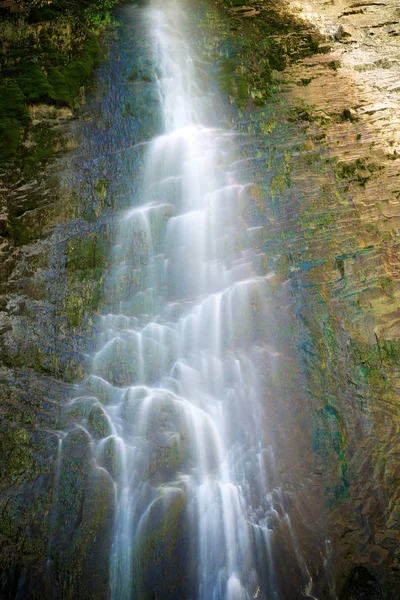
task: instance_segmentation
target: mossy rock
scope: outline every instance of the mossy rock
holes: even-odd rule
[[[37,148],[37,142],[22,146],[21,143],[26,136],[30,136],[34,129],[28,126],[30,122],[27,105],[40,102],[60,106],[75,108],[79,101],[81,88],[87,83],[94,68],[101,61],[102,51],[98,35],[104,26],[98,16],[106,13],[113,2],[89,2],[85,11],[79,10],[79,18],[70,9],[70,5],[81,6],[82,3],[72,3],[67,0],[59,5],[54,3],[50,6],[29,6],[14,19],[10,17],[7,23],[9,38],[0,50],[0,124],[0,164],[14,167],[6,172],[11,179],[17,179],[22,174],[27,181],[43,166],[43,160],[52,157],[52,145],[50,141]]]
[[[96,439],[100,439],[105,438],[113,434],[113,428],[110,421],[103,408],[99,403],[93,405],[90,411],[88,418],[88,424],[92,433]]]
[[[103,379],[94,375],[90,375],[85,382],[87,390],[94,394],[102,404],[109,404],[110,402],[115,400],[114,395],[117,391],[112,385]]]
[[[70,327],[78,328],[83,326],[85,318],[89,313],[98,311],[100,307],[102,296],[102,287],[101,282],[93,281],[88,281],[74,287],[66,298],[64,310]]]
[[[62,517],[65,529],[61,532],[65,535],[74,531],[80,520],[84,497],[87,479],[90,469],[90,461],[92,454],[92,446],[90,437],[82,428],[76,428],[68,433],[62,444],[61,464],[60,468],[58,498],[59,513]]]
[[[13,157],[18,149],[23,129],[29,121],[29,114],[26,105],[26,99],[20,88],[17,84],[9,84],[7,85],[0,85],[0,162],[7,161]]]
[[[164,432],[157,436],[153,443],[154,449],[153,447],[152,458],[149,470],[149,475],[151,476],[156,474],[160,475],[164,474],[169,478],[171,473],[175,473],[180,468],[187,457],[188,453],[187,443],[182,439],[181,435],[175,432]]]
[[[88,397],[80,397],[69,402],[62,407],[60,416],[61,426],[65,427],[68,422],[78,420],[87,419],[93,406],[98,403],[98,399],[95,397]]]
[[[116,436],[110,436],[101,443],[97,452],[97,458],[99,465],[105,468],[113,479],[115,482],[119,479],[122,467],[121,446],[121,442]]]
[[[0,452],[3,459],[1,462],[0,472],[3,481],[9,481],[12,483],[29,479],[37,473],[38,467],[32,455],[33,443],[26,429],[22,428],[11,428],[7,427],[0,427]]]
[[[134,582],[135,591],[140,599],[147,600],[157,597],[167,600],[189,597],[190,581],[187,570],[188,563],[187,559],[190,545],[189,537],[188,520],[185,507],[185,495],[181,488],[166,487],[161,489],[159,496],[152,504],[150,509],[143,521],[137,544],[134,550],[134,562],[133,571],[136,575]]]
[[[91,600],[95,598],[106,598],[109,590],[109,557],[111,549],[113,528],[113,519],[115,507],[115,498],[114,485],[108,473],[102,467],[95,467],[87,470],[84,485],[83,501],[79,503],[80,518],[79,522],[75,522],[73,528],[68,528],[69,523],[64,521],[65,514],[61,513],[58,520],[57,533],[54,541],[52,554],[53,562],[53,573],[57,581],[62,582],[64,597]]]
[[[66,267],[69,273],[76,273],[83,277],[86,275],[85,271],[90,270],[96,271],[103,268],[106,260],[107,246],[104,236],[97,233],[88,233],[85,235],[80,235],[69,240],[66,250]]]
[[[276,88],[274,81],[274,72],[284,70],[290,63],[319,51],[319,43],[323,38],[314,28],[292,14],[283,10],[280,2],[275,0],[256,6],[257,11],[250,19],[247,15],[246,7],[255,8],[255,6],[238,0],[223,0],[217,3],[217,7],[206,11],[202,18],[201,29],[207,31],[200,43],[205,48],[208,57],[213,57],[217,72],[217,80],[221,91],[227,95],[232,103],[242,110],[254,106],[263,106]]]
[[[368,163],[364,158],[359,158],[354,161],[349,162],[341,161],[336,165],[335,170],[338,179],[347,181],[347,182],[356,184],[364,188],[367,183],[375,174],[383,169],[383,167],[374,163]]]
[[[138,359],[135,354],[129,353],[127,342],[119,338],[116,338],[96,356],[93,365],[93,371],[94,375],[99,376],[108,381],[114,386],[125,387],[133,384],[137,379],[139,374],[138,367]]]
[[[115,506],[115,496],[114,485],[108,473],[100,467],[96,467],[90,473],[88,477],[83,508],[81,525],[75,536],[75,542],[73,546],[73,552],[76,571],[79,575],[78,587],[79,591],[76,597],[91,598],[106,598],[109,590],[109,558],[111,549]]]

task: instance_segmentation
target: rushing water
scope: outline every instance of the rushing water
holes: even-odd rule
[[[238,169],[238,135],[221,127],[214,96],[198,86],[202,67],[191,46],[184,12],[175,0],[169,0],[146,7],[149,33],[152,37],[163,132],[148,144],[142,184],[142,204],[131,209],[121,221],[109,282],[119,303],[119,313],[104,315],[101,348],[95,357],[89,385],[97,397],[76,398],[69,407],[80,405],[90,409],[90,416],[80,424],[88,431],[94,423],[98,435],[91,435],[97,468],[107,469],[115,488],[115,518],[110,561],[111,597],[115,600],[140,599],[140,570],[145,560],[146,538],[160,522],[159,528],[185,528],[185,542],[179,553],[180,569],[189,571],[190,598],[201,600],[243,600],[253,598],[279,598],[279,586],[274,565],[273,525],[278,518],[286,521],[286,530],[292,532],[290,521],[282,507],[284,501],[275,485],[273,444],[260,381],[260,349],[269,343],[263,338],[264,324],[269,318],[267,283],[272,274],[261,269],[259,256],[252,247],[253,231],[242,217],[252,183],[244,180]],[[292,537],[306,593],[310,586],[309,574]]]

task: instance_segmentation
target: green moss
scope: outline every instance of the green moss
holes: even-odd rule
[[[68,243],[66,250],[66,266],[68,275],[69,293],[65,298],[64,307],[68,322],[71,327],[80,327],[86,314],[91,311],[98,311],[102,298],[102,277],[106,262],[107,244],[106,231],[101,234],[93,233],[71,239]]]
[[[244,3],[233,0],[217,3],[217,9],[206,8],[206,17],[199,17],[202,21],[200,29],[204,34],[204,38],[200,42],[207,51],[207,54],[218,67],[217,78],[221,90],[241,109],[249,105],[263,106],[274,90],[274,72],[284,70],[291,62],[319,51],[320,36],[301,20],[283,11],[280,3],[275,0],[257,7],[260,11],[250,19],[244,15],[245,11],[230,11],[229,6],[243,6]]]
[[[79,420],[87,418],[93,406],[96,402],[96,398],[90,398],[82,397],[66,404],[62,407],[61,411],[61,415],[62,427],[66,427],[69,421]]]
[[[368,388],[368,395],[373,391],[381,393],[386,392],[391,388],[391,374],[394,369],[400,367],[400,341],[396,340],[380,340],[375,344],[370,345],[352,340],[351,345],[351,352],[354,362],[357,366],[360,378],[360,382],[365,384]]]
[[[389,296],[393,296],[393,279],[389,277],[386,277],[380,281],[380,284],[385,293]]]
[[[321,127],[325,126],[331,122],[329,118],[323,115],[315,113],[315,106],[309,105],[304,102],[302,102],[297,105],[290,108],[286,118],[288,122],[304,122],[315,123]],[[318,134],[323,137],[325,134]]]
[[[308,211],[299,217],[299,221],[303,227],[311,228],[312,229],[316,228],[320,228],[324,229],[330,226],[334,223],[335,219],[335,215],[333,213],[326,211],[317,214],[313,211]]]
[[[167,469],[169,471],[175,471],[185,458],[186,458],[188,450],[185,443],[181,439],[176,436],[174,436],[169,443],[157,446],[154,458],[149,469],[149,474],[152,475],[163,468]]]
[[[110,422],[108,418],[100,404],[94,404],[91,410],[88,418],[88,422],[90,429],[93,434],[95,438],[100,439],[108,437],[112,434],[112,430]]]
[[[98,35],[104,26],[102,17],[116,1],[114,0],[86,2],[86,8],[80,3],[67,0],[59,4],[53,3],[52,7],[35,5],[28,7],[14,19],[11,14],[0,32],[0,166],[12,163],[14,178],[19,177],[21,173],[25,179],[31,178],[35,173],[52,154],[52,146],[50,138],[44,145],[36,142],[22,149],[20,143],[29,131],[28,125],[30,121],[26,105],[34,103],[43,103],[74,107],[81,88],[88,80],[94,67],[99,62],[102,53]],[[22,160],[15,160],[22,151]]]
[[[30,477],[37,469],[36,463],[32,456],[32,445],[26,429],[20,428],[9,429],[8,427],[0,430],[0,453],[3,458],[0,469],[1,475],[3,481],[10,481],[14,483],[22,477],[25,479]]]
[[[339,162],[335,168],[336,175],[339,180],[345,180],[351,183],[354,183],[362,187],[364,187],[373,174],[383,169],[384,168],[373,163],[367,163],[365,159],[361,158],[351,162]]]
[[[83,323],[86,314],[92,311],[97,312],[100,306],[102,297],[102,287],[100,281],[93,281],[89,280],[80,284],[79,286],[74,287],[66,298],[64,306],[65,308],[65,312],[69,325],[74,328],[80,327]]]
[[[96,180],[95,187],[95,192],[99,199],[105,200],[107,196],[107,185],[105,180],[100,178]]]
[[[289,152],[284,152],[282,156],[276,162],[277,167],[276,171],[271,180],[270,187],[270,192],[273,199],[278,199],[282,194],[286,190],[291,187],[291,161]]]
[[[340,61],[336,60],[334,60],[329,62],[328,61],[327,66],[336,72],[340,65]]]
[[[300,80],[296,82],[297,85],[302,86],[306,86],[310,84],[312,80],[312,78],[301,78]]]
[[[25,179],[30,179],[36,174],[39,168],[43,166],[48,160],[52,158],[54,154],[53,147],[53,142],[54,136],[47,125],[43,124],[33,129],[31,136],[31,144],[28,151],[24,150],[20,152],[20,158],[22,167],[22,171]]]
[[[18,148],[23,129],[29,121],[29,115],[25,103],[25,98],[18,85],[13,83],[6,85],[0,85],[0,163],[10,160],[15,154]]]
[[[69,273],[73,272],[78,273],[78,279],[80,279],[79,271],[94,270],[99,278],[100,274],[96,269],[103,269],[105,262],[105,245],[101,235],[95,234],[90,234],[83,237],[75,237],[69,241],[66,252],[67,258],[66,266]],[[84,274],[82,274],[82,278],[85,279]]]
[[[59,16],[59,12],[53,8],[44,6],[44,7],[35,8],[37,7],[32,8],[29,14],[28,19],[28,23],[39,23],[47,21],[51,21],[55,19]]]
[[[158,562],[166,558],[172,550],[178,535],[178,525],[184,505],[184,493],[178,488],[171,502],[165,508],[164,506],[162,489],[158,501],[154,504],[153,511],[155,518],[148,532],[145,533],[141,543],[145,549],[143,555],[149,557],[150,552]],[[166,553],[157,552],[157,547],[161,545],[165,548]]]
[[[326,404],[322,410],[318,411],[315,417],[316,424],[313,433],[313,450],[320,456],[328,459],[331,467],[335,467],[336,472],[339,482],[332,487],[328,486],[327,492],[330,499],[330,503],[341,501],[347,496],[349,486],[348,471],[348,467],[346,455],[346,448],[347,440],[346,427],[343,419],[336,407],[331,404]]]
[[[48,102],[51,101],[52,91],[52,87],[43,69],[31,59],[24,59],[18,63],[18,70],[15,74],[18,84],[28,103]]]
[[[234,92],[234,84],[233,75],[235,71],[237,66],[235,62],[231,59],[227,57],[220,58],[219,65],[218,75],[217,79],[222,92],[228,95],[232,95]]]
[[[182,589],[186,575],[184,571],[175,572],[170,566],[172,557],[177,554],[183,557],[185,552],[185,548],[188,544],[187,524],[185,510],[185,494],[179,487],[174,488],[169,486],[165,491],[161,489],[158,498],[153,502],[145,525],[134,549],[135,595],[143,600],[150,600],[154,597],[160,597],[168,590],[168,597],[187,597],[182,595]]]
[[[122,465],[122,461],[120,452],[120,448],[117,441],[117,438],[113,437],[109,437],[105,442],[103,448],[103,452],[101,457],[101,461],[103,465],[114,479],[116,480],[121,471]]]
[[[69,326],[74,328],[79,327],[82,323],[85,309],[81,295],[72,293],[68,297],[66,303],[65,310]]]
[[[0,161],[5,162],[12,158],[16,154],[20,141],[22,128],[20,122],[16,119],[6,117],[0,118]]]
[[[364,223],[364,228],[367,232],[375,234],[379,234],[379,230],[378,228],[375,224],[371,223],[366,223],[365,225]]]
[[[70,327],[80,327],[86,314],[92,311],[98,311],[102,300],[103,292],[103,272],[106,266],[106,260],[109,244],[107,232],[104,230],[100,233],[88,233],[82,236],[72,238],[67,244],[66,253],[66,265],[68,276],[69,294],[65,297],[64,308]],[[99,193],[105,188],[101,180],[97,180],[100,182]]]

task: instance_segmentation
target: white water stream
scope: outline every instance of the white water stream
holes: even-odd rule
[[[279,598],[274,572],[271,521],[277,518],[271,440],[267,439],[267,423],[256,357],[266,340],[260,339],[263,321],[268,318],[267,278],[259,266],[259,258],[251,246],[251,233],[242,216],[252,181],[243,184],[235,170],[237,134],[219,127],[214,97],[198,87],[198,62],[191,47],[185,17],[177,1],[167,0],[147,8],[154,45],[154,58],[163,119],[163,134],[149,143],[142,189],[143,204],[132,209],[123,219],[113,257],[112,285],[119,300],[119,314],[105,315],[101,349],[96,355],[89,383],[96,398],[76,399],[72,404],[83,401],[95,408],[103,429],[101,439],[94,440],[96,464],[108,470],[116,486],[115,530],[111,552],[111,597],[115,600],[138,600],[135,566],[146,558],[140,556],[141,541],[157,519],[168,523],[169,514],[182,508],[188,523],[188,559],[192,565],[192,598],[198,600],[238,600]]]

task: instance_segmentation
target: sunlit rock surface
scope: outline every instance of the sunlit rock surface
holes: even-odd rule
[[[357,581],[366,586],[364,567],[372,574],[376,592],[364,591],[367,597],[377,597],[379,585],[384,596],[397,597],[399,586],[398,572],[399,556],[397,435],[399,412],[399,369],[398,194],[400,175],[398,162],[399,126],[399,97],[395,89],[399,74],[398,57],[399,14],[395,2],[323,4],[316,2],[302,6],[302,13],[332,37],[332,53],[305,60],[287,76],[297,85],[291,84],[285,97],[296,106],[300,98],[310,109],[300,116],[307,137],[304,156],[294,162],[303,167],[293,186],[301,193],[302,204],[298,214],[306,241],[291,247],[314,263],[314,267],[301,276],[302,284],[310,285],[318,307],[298,310],[312,337],[312,347],[319,357],[305,354],[307,368],[320,390],[316,396],[321,399],[333,393],[336,425],[328,418],[323,419],[325,430],[339,427],[333,446],[341,461],[349,486],[341,503],[332,502],[333,526],[337,528],[338,591],[349,571],[352,584],[346,583],[343,598],[356,597]],[[327,450],[325,435],[321,435],[318,413],[316,428],[317,455],[322,456]],[[316,158],[330,166],[324,169],[313,165]],[[356,564],[361,570],[352,571]]]

